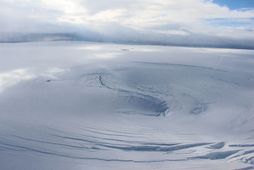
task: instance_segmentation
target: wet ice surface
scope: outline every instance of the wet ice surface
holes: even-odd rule
[[[171,47],[120,45],[71,42],[0,44],[0,160],[1,169],[12,170],[21,169],[111,169],[253,169],[254,163],[254,52],[246,50],[214,49]]]

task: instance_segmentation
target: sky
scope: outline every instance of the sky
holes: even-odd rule
[[[216,3],[223,6],[226,6],[231,9],[235,9],[248,8],[254,8],[254,1],[252,0],[214,0],[214,3]]]
[[[16,35],[13,33],[24,33],[28,34],[35,33],[73,33],[96,40],[113,41],[119,41],[169,43],[182,44],[182,43],[197,44],[219,44],[250,45],[254,40],[254,4],[253,0],[159,0],[0,0],[0,39],[7,36]]]

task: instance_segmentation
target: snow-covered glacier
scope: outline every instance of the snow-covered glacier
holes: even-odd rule
[[[83,169],[96,170],[117,169],[126,170],[133,169],[140,170],[159,169],[163,170],[174,169],[254,169],[254,50],[175,47],[140,45],[127,45],[75,42],[34,42],[32,43],[0,44],[0,169],[7,170],[71,170],[79,170]]]

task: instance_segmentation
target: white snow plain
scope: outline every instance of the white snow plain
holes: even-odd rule
[[[59,170],[96,170],[119,169],[124,170],[135,169],[139,170],[198,169],[254,169],[254,51],[246,50],[151,46],[74,42],[39,42],[33,43],[0,44],[0,169],[7,170],[46,170],[50,169]]]

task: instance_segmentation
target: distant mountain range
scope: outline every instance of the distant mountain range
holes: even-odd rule
[[[4,34],[0,34],[0,43],[19,43],[24,42],[47,41],[78,41],[99,42],[103,42],[125,44],[129,44],[152,45],[175,46],[198,47],[203,47],[222,48],[245,49],[254,49],[254,40],[244,40],[221,37],[197,35],[192,34],[183,36],[175,35],[171,35],[167,37],[161,37],[160,35],[154,36],[152,38],[141,33],[130,37],[130,39],[127,35],[120,37],[115,36],[113,37],[97,33],[88,33],[87,35],[78,33],[6,33]]]

